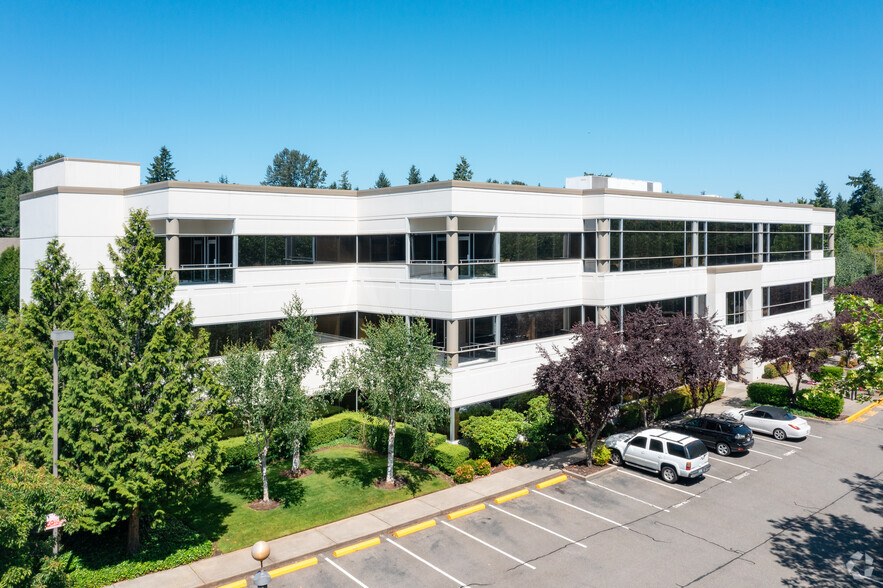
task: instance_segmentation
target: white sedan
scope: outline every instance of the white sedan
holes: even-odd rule
[[[811,428],[805,419],[796,416],[789,413],[785,409],[769,406],[758,406],[753,408],[731,409],[722,413],[726,416],[743,423],[753,431],[772,435],[776,440],[793,439],[803,439],[809,435]]]

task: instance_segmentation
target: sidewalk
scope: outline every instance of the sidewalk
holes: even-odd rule
[[[561,467],[583,456],[583,448],[576,448],[545,458],[524,466],[520,466],[483,478],[322,526],[270,541],[270,555],[263,566],[270,570],[383,534],[506,494],[561,474]],[[197,561],[190,564],[117,583],[112,586],[123,588],[186,588],[213,587],[251,577],[260,567],[251,556],[249,548]]]

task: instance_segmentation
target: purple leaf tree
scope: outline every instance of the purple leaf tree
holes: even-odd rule
[[[640,398],[639,404],[645,428],[655,422],[661,397],[668,391],[676,387],[679,383],[672,359],[675,348],[675,343],[672,333],[672,318],[664,316],[659,306],[654,306],[627,313],[624,318],[622,335],[625,348],[625,361],[622,369],[628,382],[627,388]]]
[[[780,374],[790,390],[790,405],[796,404],[800,385],[804,375],[819,370],[823,364],[827,355],[826,351],[832,340],[831,330],[823,327],[819,322],[806,323],[788,322],[781,329],[771,328],[762,334],[755,336],[753,343],[748,352],[750,357],[761,363],[790,363],[795,377],[789,379],[787,372]]]

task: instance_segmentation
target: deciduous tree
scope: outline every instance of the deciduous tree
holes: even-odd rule
[[[83,522],[90,531],[101,532],[121,521],[128,521],[128,552],[140,550],[139,526],[143,515],[159,520],[170,509],[184,505],[202,491],[219,472],[221,459],[217,444],[223,424],[220,413],[224,400],[207,357],[209,344],[207,332],[193,328],[192,305],[172,299],[176,284],[174,273],[164,267],[164,257],[143,209],[132,211],[121,235],[109,249],[110,269],[101,265],[93,275],[90,294],[72,323],[77,338],[67,343],[67,384],[60,408],[61,471],[63,477],[78,477],[95,488],[95,497],[90,501]]]
[[[806,374],[819,370],[827,356],[824,352],[830,345],[832,336],[830,330],[817,323],[806,324],[795,322],[788,322],[781,329],[772,328],[754,337],[753,342],[748,351],[749,356],[761,363],[790,364],[793,371],[793,378],[789,378],[788,373],[781,373],[782,378],[790,390],[790,404],[794,405],[797,400],[801,381]]]
[[[316,160],[297,150],[285,148],[274,156],[272,164],[267,167],[265,180],[260,183],[263,185],[293,187],[318,188],[322,186],[327,176],[325,170],[321,168]]]
[[[171,154],[166,146],[162,146],[158,155],[154,157],[153,161],[148,169],[148,173],[146,179],[146,183],[155,183],[164,181],[175,180],[177,171],[173,166]]]
[[[674,341],[671,334],[671,322],[668,317],[664,317],[659,306],[651,306],[645,309],[626,313],[623,319],[623,340],[625,347],[625,362],[621,369],[627,375],[628,389],[641,399],[639,403],[645,427],[649,426],[655,420],[660,399],[665,392],[675,387],[678,383],[672,359],[674,351]]]
[[[534,378],[538,393],[548,395],[553,411],[557,418],[573,424],[584,435],[586,463],[590,463],[592,451],[605,425],[614,415],[614,408],[620,397],[621,389],[626,382],[625,366],[626,358],[622,337],[612,321],[599,326],[591,322],[577,324],[572,331],[574,337],[571,347],[563,350],[553,347],[554,357],[544,349],[539,348],[545,362],[536,370]]]
[[[867,399],[874,390],[883,390],[883,305],[868,298],[852,295],[838,295],[835,301],[835,308],[838,313],[847,313],[852,318],[852,322],[843,325],[844,330],[852,334],[854,340],[853,349],[860,363],[860,368],[846,371],[843,378],[827,375],[819,385],[824,389],[833,390],[841,394]]]
[[[386,484],[394,484],[394,451],[397,419],[409,424],[418,432],[417,455],[427,450],[426,433],[443,419],[447,411],[450,386],[441,378],[447,372],[437,361],[437,353],[433,345],[433,336],[426,322],[418,318],[407,324],[402,317],[381,317],[377,325],[366,324],[364,346],[351,348],[331,363],[325,374],[326,388],[337,395],[359,389],[370,413],[388,421],[388,451]]]

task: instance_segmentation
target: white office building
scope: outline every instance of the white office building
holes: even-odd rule
[[[451,368],[451,408],[510,396],[533,389],[533,373],[541,361],[536,346],[567,345],[569,328],[575,321],[608,319],[612,313],[658,302],[666,312],[715,313],[732,336],[748,342],[753,334],[788,321],[803,321],[834,310],[822,293],[834,276],[833,240],[834,210],[800,205],[664,193],[660,183],[593,176],[567,178],[566,189],[453,181],[364,190],[346,191],[170,181],[142,186],[139,164],[64,158],[36,167],[33,192],[21,196],[21,298],[29,300],[31,274],[51,238],[59,238],[86,279],[100,263],[108,264],[107,248],[120,233],[131,208],[146,208],[155,233],[164,243],[167,266],[179,274],[176,296],[193,302],[196,324],[209,330],[215,352],[229,339],[252,337],[264,341],[281,314],[282,305],[296,292],[317,320],[328,359],[358,338],[363,324],[383,314],[426,318]]]

